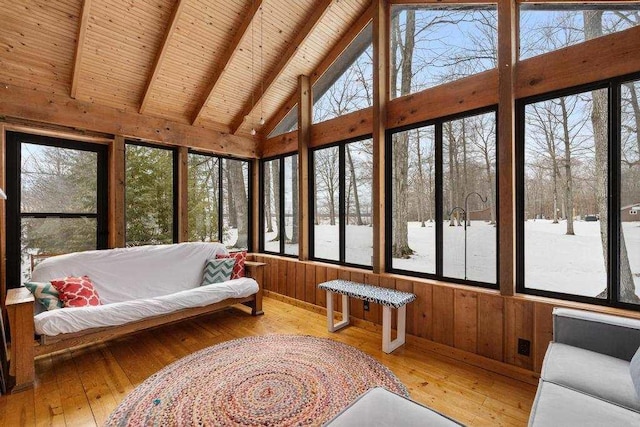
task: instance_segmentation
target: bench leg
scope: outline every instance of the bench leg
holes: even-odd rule
[[[391,338],[391,307],[387,306],[383,306],[383,315],[382,348],[385,353],[390,353],[405,343],[406,315],[406,305],[397,309],[397,330],[396,339],[392,341]]]
[[[334,324],[334,311],[333,296],[333,292],[326,290],[327,310],[327,324],[329,332],[334,332],[345,327],[349,324],[349,301],[347,295],[342,295],[342,318],[340,322]]]

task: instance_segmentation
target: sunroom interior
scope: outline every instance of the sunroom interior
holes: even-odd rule
[[[9,348],[14,338],[4,305],[8,290],[21,287],[39,261],[49,256],[89,250],[191,242],[220,242],[264,265],[259,288],[264,294],[264,317],[230,310],[91,345],[37,357],[33,388],[0,396],[0,425],[56,424],[101,426],[129,392],[161,368],[202,348],[237,338],[270,334],[299,334],[326,337],[358,348],[392,370],[405,385],[412,399],[466,425],[527,425],[547,349],[553,338],[553,309],[568,308],[640,320],[640,1],[466,0],[204,0],[4,0],[0,13],[0,184],[7,198],[0,201],[0,295]],[[406,306],[406,344],[389,354],[379,349],[383,318],[381,305],[350,299],[351,328],[335,333],[326,332],[327,295],[317,284],[337,279],[413,293],[417,299]]]

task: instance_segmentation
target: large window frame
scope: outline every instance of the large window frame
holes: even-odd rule
[[[126,211],[127,199],[127,186],[130,184],[126,182],[126,147],[130,145],[133,146],[139,146],[172,152],[172,194],[173,198],[172,205],[173,210],[172,214],[172,239],[173,243],[179,243],[179,227],[178,223],[179,219],[179,173],[178,169],[179,161],[179,152],[176,147],[161,145],[138,140],[126,139],[125,142],[125,187],[124,191],[125,205],[124,219],[125,233],[125,246],[128,246],[127,234],[126,230],[127,224],[127,215]]]
[[[308,169],[309,173],[309,210],[310,214],[308,219],[309,233],[309,256],[311,260],[349,267],[372,270],[374,266],[360,264],[350,263],[346,261],[346,244],[347,237],[346,228],[347,224],[346,197],[347,168],[346,163],[346,148],[348,144],[367,140],[372,138],[371,134],[345,140],[315,148],[309,150],[309,165]],[[339,245],[339,253],[338,260],[320,258],[315,256],[315,252],[314,201],[317,186],[315,180],[314,159],[316,151],[337,147],[339,151],[338,158],[338,191]]]
[[[19,287],[21,283],[21,222],[23,218],[45,218],[71,219],[92,218],[96,220],[96,249],[106,249],[108,245],[108,164],[108,145],[104,144],[78,141],[61,137],[54,137],[20,132],[6,131],[6,165],[7,185],[6,189],[7,199],[6,209],[7,219],[6,235],[7,263],[6,280],[9,288]],[[22,161],[21,151],[22,143],[27,143],[51,147],[82,151],[93,152],[97,154],[97,180],[96,213],[80,212],[22,212],[21,205],[21,167]]]
[[[640,311],[640,305],[620,301],[619,272],[620,268],[621,196],[621,86],[625,83],[640,79],[640,72],[563,89],[516,100],[516,143],[515,147],[516,163],[516,210],[515,214],[516,228],[516,292],[519,293],[603,306],[607,306]],[[606,256],[606,277],[607,281],[606,298],[600,298],[546,290],[527,288],[525,284],[525,169],[525,109],[527,105],[560,97],[579,94],[600,89],[606,89],[608,95],[607,112],[608,134],[608,160],[607,207],[608,211],[607,238],[608,252]]]
[[[491,289],[499,289],[499,270],[500,258],[497,250],[500,238],[499,215],[500,195],[497,186],[500,173],[497,166],[499,162],[498,135],[497,127],[498,119],[498,105],[493,105],[467,111],[387,130],[385,136],[385,186],[388,190],[385,203],[385,256],[386,272],[414,277],[439,280],[447,282]],[[496,283],[490,283],[445,276],[443,272],[444,268],[444,242],[443,229],[444,225],[443,176],[444,171],[443,156],[444,141],[443,128],[444,123],[488,113],[494,113],[496,123],[496,165],[494,178],[496,187],[495,195],[496,213]],[[393,163],[392,159],[394,134],[428,126],[435,126],[435,136],[434,140],[435,148],[435,221],[437,225],[435,231],[435,251],[436,269],[434,274],[430,273],[407,270],[392,267],[393,205],[390,192],[393,187]]]
[[[218,155],[197,150],[189,149],[187,154],[208,157],[218,159],[217,171],[218,179],[218,187],[217,191],[218,195],[218,227],[217,231],[218,241],[223,242],[224,216],[223,216],[225,204],[224,199],[224,181],[223,177],[224,167],[224,161],[228,160],[235,161],[239,161],[247,164],[248,172],[247,194],[248,210],[248,233],[247,240],[248,246],[247,250],[253,247],[253,234],[252,230],[253,222],[253,209],[251,209],[251,200],[253,200],[253,183],[252,176],[253,166],[251,161],[240,159],[230,156]]]
[[[297,151],[289,153],[261,159],[259,165],[259,191],[260,195],[259,218],[259,252],[291,258],[298,258],[299,254],[286,253],[286,247],[285,212],[286,208],[285,197],[285,177],[286,173],[285,169],[286,163],[286,159],[298,155]],[[279,240],[279,248],[278,252],[265,250],[265,202],[264,198],[265,188],[264,184],[265,164],[272,161],[279,161],[279,174],[278,178],[279,192],[280,199],[276,200],[277,204],[279,223],[277,225]]]

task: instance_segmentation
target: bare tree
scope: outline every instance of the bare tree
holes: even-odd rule
[[[408,152],[408,134],[403,132],[395,135],[392,152],[394,176],[393,200],[394,206],[392,248],[392,256],[398,258],[405,258],[413,254],[413,250],[408,245],[408,202],[407,198]],[[391,30],[391,48],[392,62],[390,85],[391,93],[397,93],[397,82],[400,77],[400,96],[410,94],[413,75],[412,67],[415,35],[416,31],[415,24],[415,11],[410,9],[406,11],[404,31],[401,31],[398,15],[392,17]],[[400,55],[400,62],[396,61],[398,51]]]
[[[607,167],[608,163],[608,101],[606,91],[592,91],[593,103],[591,118],[594,134],[596,163],[597,197],[598,209],[600,216],[600,230],[605,266],[610,268],[615,266],[608,266],[608,208],[607,203],[608,171]],[[619,253],[620,259],[619,284],[620,292],[620,300],[627,302],[640,303],[640,299],[636,294],[635,284],[632,275],[624,237],[624,233],[620,233]],[[586,40],[602,36],[602,10],[589,10],[583,12],[584,22],[584,34]],[[598,296],[606,298],[606,290]]]
[[[350,183],[353,188],[354,206],[355,204],[356,225],[360,226],[363,225],[361,210],[357,187],[356,182],[357,184],[355,169],[353,161],[349,144],[347,144],[345,148],[350,171]],[[350,212],[348,208],[346,212]],[[346,199],[350,201],[350,198]]]
[[[236,215],[236,224],[238,233],[235,247],[240,248],[248,248],[248,197],[245,184],[245,175],[243,169],[244,162],[236,160],[227,160],[227,167],[232,183],[229,190],[230,194],[231,202],[234,208],[233,210]],[[233,188],[233,192],[231,193],[231,188]]]
[[[291,158],[292,190],[292,234],[290,239],[285,239],[288,243],[293,244],[297,244],[298,242],[299,229],[298,218],[299,201],[298,190],[298,156],[294,154]],[[286,229],[285,234],[286,236]]]

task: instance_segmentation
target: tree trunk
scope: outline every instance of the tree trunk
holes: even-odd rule
[[[233,199],[232,194],[234,190],[233,181],[231,175],[231,169],[230,165],[231,161],[225,161],[226,165],[225,170],[226,179],[228,187],[227,188],[227,202],[228,220],[228,224],[230,228],[236,228],[238,220],[237,219],[237,214],[235,206]]]
[[[442,127],[446,127],[448,136],[448,151],[449,181],[449,197],[448,197],[450,217],[449,226],[455,226],[454,215],[453,211],[455,206],[455,194],[456,190],[455,187],[456,185],[453,173],[454,167],[454,141],[455,141],[452,128],[453,126],[452,122],[448,122]]]
[[[636,130],[636,142],[638,153],[640,153],[640,104],[638,100],[637,93],[635,89],[635,85],[632,83],[628,83],[626,86],[630,92],[630,99],[634,115]]]
[[[231,177],[233,181],[233,193],[231,196],[234,204],[236,215],[236,224],[238,232],[238,235],[235,247],[240,248],[248,248],[248,199],[242,167],[242,163],[240,161],[228,160],[228,166],[231,171]]]
[[[468,194],[468,185],[467,162],[467,154],[466,131],[466,122],[464,118],[461,121],[462,129],[462,133],[461,140],[463,152],[463,167],[462,198],[466,198]],[[466,225],[470,225],[469,212],[465,211],[464,218]],[[464,207],[468,209],[468,205]]]
[[[407,133],[401,133],[394,141],[392,156],[395,176],[394,185],[394,206],[392,246],[392,256],[396,258],[405,258],[413,254],[413,250],[408,245],[408,201],[407,197],[408,153],[408,137]],[[401,54],[400,81],[401,85],[399,95],[406,95],[411,92],[412,70],[412,63],[414,47],[415,27],[415,11],[407,10],[405,23],[404,46],[401,45],[401,40],[399,36],[399,22],[397,15],[392,21],[392,42],[391,51],[394,58],[396,50],[401,46]],[[396,93],[397,69],[393,66],[390,87],[391,93]]]
[[[560,103],[562,114],[563,138],[565,151],[564,155],[565,185],[566,231],[566,235],[575,235],[573,223],[573,187],[571,165],[571,143],[569,131],[568,115],[566,105],[566,99],[563,97],[560,98]]]
[[[493,178],[491,161],[489,155],[489,147],[485,145],[484,155],[486,175],[487,184],[490,191],[491,196],[490,203],[490,216],[491,220],[490,224],[496,224],[496,202],[496,196],[495,187],[493,184]]]
[[[264,208],[266,217],[266,232],[273,232],[272,210],[271,185],[271,171],[268,165],[264,169],[264,175],[263,179],[264,185],[264,198],[265,204]]]
[[[606,93],[598,90],[592,92],[593,102],[593,109],[591,117],[594,134],[595,150],[597,206],[600,218],[600,230],[605,270],[617,267],[608,265],[608,236],[607,232],[608,224],[607,188],[608,184],[608,127],[607,123],[608,113],[608,101]],[[619,247],[620,259],[619,284],[620,292],[619,297],[621,301],[632,303],[640,303],[640,298],[636,295],[636,291],[625,242],[624,233],[620,233]],[[583,11],[585,35],[586,40],[596,38],[602,35],[602,10]],[[607,288],[597,296],[605,299],[607,295]]]
[[[417,192],[418,204],[418,217],[422,227],[426,226],[425,222],[425,218],[424,207],[425,206],[424,199],[425,193],[428,194],[428,191],[425,187],[424,177],[422,165],[422,157],[420,145],[420,134],[418,129],[417,134],[417,138],[416,145],[418,173],[419,184],[419,188]]]
[[[291,156],[292,162],[292,234],[291,238],[289,242],[292,244],[297,244],[299,232],[298,227],[298,197],[298,159],[297,155]]]
[[[362,226],[363,224],[359,199],[356,182],[356,177],[355,170],[350,151],[348,144],[345,148],[346,148],[347,158],[349,163],[350,171],[351,181],[353,188],[354,201],[356,217],[356,225]]]

